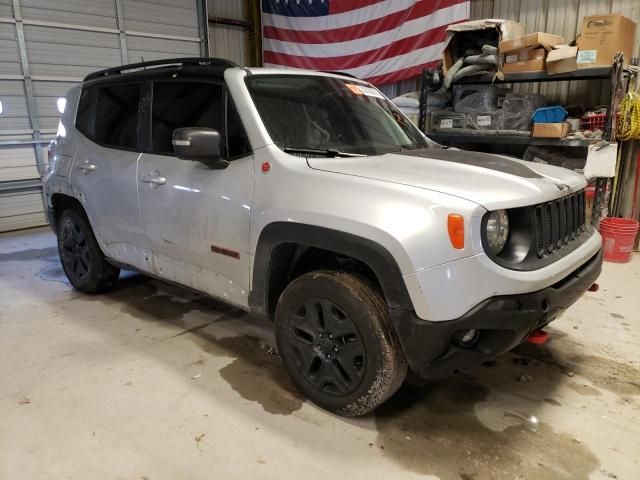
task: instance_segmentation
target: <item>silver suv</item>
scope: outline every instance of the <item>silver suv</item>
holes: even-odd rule
[[[135,270],[222,299],[251,313],[273,319],[279,352],[295,385],[316,404],[342,415],[353,416],[370,412],[400,388],[409,367],[420,376],[432,379],[481,364],[514,347],[559,315],[593,284],[601,269],[601,237],[585,221],[584,178],[572,171],[493,155],[442,148],[425,137],[371,84],[340,74],[298,70],[240,68],[230,62],[216,59],[176,59],[120,67],[91,74],[68,94],[45,185],[49,219],[57,235],[61,261],[71,285],[87,294],[111,289],[122,269]]]

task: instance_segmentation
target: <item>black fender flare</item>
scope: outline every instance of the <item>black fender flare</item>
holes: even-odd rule
[[[258,240],[254,258],[252,289],[249,295],[249,304],[251,312],[263,316],[269,316],[273,302],[278,300],[269,298],[269,285],[274,269],[279,268],[274,263],[273,253],[280,244],[293,244],[323,249],[358,260],[371,268],[379,282],[389,308],[413,310],[413,306],[400,269],[392,254],[383,246],[369,239],[340,231],[312,225],[288,222],[275,222],[266,226],[262,231]]]
[[[73,204],[80,207],[91,225],[91,222],[81,198],[76,191],[68,188],[50,188],[48,192],[45,204],[45,211],[49,224],[55,233],[57,230],[57,218],[55,213],[54,198],[62,199],[61,201],[68,206]]]

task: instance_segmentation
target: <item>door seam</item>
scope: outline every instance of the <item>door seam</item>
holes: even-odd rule
[[[139,171],[140,159],[143,153],[139,153],[136,162],[136,177],[135,182],[136,180],[137,203],[139,212],[139,218],[142,235],[146,237],[146,233],[144,230],[144,224],[142,214],[141,205],[140,190]]]

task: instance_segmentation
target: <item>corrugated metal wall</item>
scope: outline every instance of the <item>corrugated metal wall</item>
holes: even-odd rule
[[[202,0],[55,0],[0,0],[0,101],[3,107],[0,117],[0,231],[26,227],[45,223],[40,188],[40,175],[44,172],[47,142],[55,136],[59,117],[57,102],[73,84],[77,83],[89,72],[125,63],[184,56],[198,56],[207,54],[205,5]]]
[[[242,0],[208,0],[207,4],[209,17],[212,21],[209,22],[209,47],[212,56],[229,59],[241,65],[247,65],[247,51],[248,31],[247,27],[248,19],[245,2]],[[237,21],[236,25],[231,22],[221,23],[228,20]]]

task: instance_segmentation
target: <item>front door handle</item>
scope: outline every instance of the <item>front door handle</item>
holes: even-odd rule
[[[148,183],[154,185],[162,185],[166,184],[166,178],[161,176],[157,174],[146,173],[141,175],[140,180],[143,182]]]
[[[77,168],[85,171],[86,172],[91,172],[96,170],[96,165],[91,163],[87,160],[84,161],[77,166]]]

